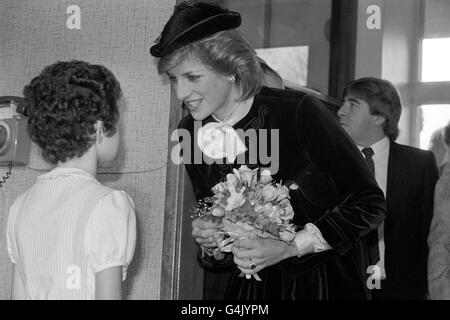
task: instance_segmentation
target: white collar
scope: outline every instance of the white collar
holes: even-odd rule
[[[42,175],[38,176],[38,179],[53,179],[62,176],[78,176],[90,179],[92,179],[96,180],[94,176],[90,173],[82,169],[73,167],[56,167],[49,171],[49,172]]]
[[[247,115],[250,110],[252,105],[253,105],[254,97],[250,97],[252,98],[242,101],[236,103],[236,104],[230,112],[225,116],[223,120],[218,119],[214,114],[211,115],[215,121],[226,125],[230,127],[231,127],[235,124],[241,120]],[[243,113],[236,119],[230,118],[231,115],[237,110],[239,106],[243,111]]]
[[[374,155],[378,156],[382,156],[389,152],[390,142],[389,138],[386,136],[381,139],[370,146],[367,146],[373,149],[374,153]],[[360,151],[365,148],[365,147],[358,145],[358,147]]]

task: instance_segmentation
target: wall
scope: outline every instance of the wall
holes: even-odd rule
[[[0,8],[0,95],[21,95],[23,87],[47,65],[60,60],[78,59],[103,64],[115,73],[121,83],[124,94],[125,108],[121,114],[123,147],[116,165],[113,169],[100,171],[99,180],[112,187],[125,190],[135,199],[139,236],[135,256],[129,271],[129,279],[127,283],[127,297],[131,299],[158,299],[160,294],[161,262],[164,214],[164,209],[170,92],[168,85],[163,83],[157,74],[154,62],[148,50],[172,11],[175,0],[74,0],[1,0]],[[29,164],[25,167],[14,167],[12,176],[0,191],[0,299],[8,299],[10,295],[11,277],[11,265],[7,256],[5,236],[8,209],[15,198],[32,184],[36,176],[49,169],[40,156],[37,148],[33,145]],[[66,28],[67,6],[77,4],[81,10],[81,30],[70,30]],[[6,172],[6,168],[0,168],[0,177]]]
[[[399,89],[404,107],[400,121],[400,135],[397,141],[405,144],[416,145],[413,133],[416,127],[416,116],[412,92],[414,88],[410,85],[416,81],[417,73],[417,48],[416,44],[420,18],[420,0],[358,0],[358,18],[355,78],[368,76],[379,77],[389,80]],[[378,5],[381,10],[381,29],[369,29],[366,24],[367,20],[370,15],[367,11],[369,5]]]
[[[241,29],[255,48],[309,45],[307,80],[307,86],[324,93],[328,94],[330,45],[326,35],[327,20],[331,18],[331,0],[273,0],[269,13],[270,27],[265,25],[266,15],[266,0],[248,0],[244,1],[234,0],[222,0],[223,5],[231,10],[239,12],[242,16],[242,24]],[[265,30],[266,26],[271,30]]]
[[[403,106],[404,106],[400,123],[400,131],[399,142],[417,146],[419,142],[415,140],[416,122],[416,114],[414,96],[412,91],[416,89],[411,84],[417,82],[418,57],[417,36],[420,31],[420,1],[416,0],[397,0],[395,1],[387,1],[384,6],[385,26],[385,35],[383,41],[383,60],[382,73],[383,77],[391,80],[399,89],[402,99]]]

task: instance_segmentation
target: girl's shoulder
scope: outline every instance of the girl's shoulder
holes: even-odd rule
[[[135,208],[134,200],[132,198],[126,191],[113,189],[105,186],[109,191],[105,193],[103,197],[99,200],[95,207],[93,212],[95,212],[99,215],[125,215],[134,214]]]
[[[137,226],[133,199],[124,191],[114,190],[102,198],[96,206],[87,222],[84,234],[84,249],[89,259],[89,263],[92,267],[95,273],[114,266],[122,266],[122,280],[125,280],[126,276],[127,267],[130,263],[133,256],[136,243],[137,230]]]

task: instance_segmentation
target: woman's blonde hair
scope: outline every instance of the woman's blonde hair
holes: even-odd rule
[[[187,58],[197,58],[205,65],[217,73],[226,76],[234,76],[237,83],[241,85],[242,91],[241,101],[247,99],[255,95],[260,91],[262,84],[262,71],[256,56],[256,52],[238,29],[232,29],[218,32],[210,36],[191,43],[177,50],[166,56],[161,57],[158,63],[158,71],[160,74],[167,73],[169,70],[178,65]]]

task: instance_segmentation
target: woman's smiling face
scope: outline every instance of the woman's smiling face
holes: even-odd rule
[[[218,73],[209,68],[198,59],[191,57],[186,57],[181,63],[170,69],[167,73],[178,98],[184,103],[195,120],[202,120],[212,114],[218,118],[223,119],[236,104],[235,98],[233,95],[236,85],[229,77]]]

